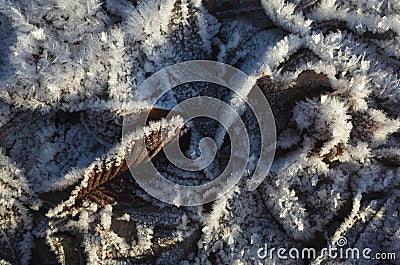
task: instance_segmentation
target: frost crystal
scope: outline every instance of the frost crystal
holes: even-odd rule
[[[267,244],[269,248],[314,248],[318,251],[346,239],[348,248],[371,248],[373,253],[394,253],[400,259],[400,75],[400,1],[357,0],[180,0],[107,0],[71,1],[55,0],[13,1],[0,0],[0,258],[0,264],[302,264],[383,264],[376,260],[347,260],[323,255],[305,260],[280,259],[277,255],[263,259],[256,252]],[[162,127],[168,139],[176,137],[183,125],[181,119],[160,120],[160,115],[140,131],[121,141],[123,119],[129,113],[149,112],[152,89],[138,93],[137,87],[147,78],[164,67],[180,62],[198,59],[205,59],[223,62],[239,68],[260,86],[270,104],[278,131],[276,157],[267,178],[257,190],[248,193],[245,183],[240,182],[224,196],[206,206],[180,207],[168,205],[153,198],[138,185],[128,171],[121,171],[125,153],[138,140]],[[186,157],[194,159],[200,156],[199,141],[206,136],[217,140],[217,157],[206,169],[189,173],[172,165],[158,148],[151,160],[166,179],[185,185],[201,185],[216,178],[226,165],[231,145],[218,123],[210,119],[198,118],[188,123],[190,139],[182,139]],[[201,95],[220,99],[237,109],[246,124],[250,140],[250,158],[243,179],[250,179],[258,160],[260,140],[259,129],[250,110],[238,103],[238,98],[226,89],[213,84],[195,82],[178,86],[162,96],[154,106],[168,111],[187,98]]]

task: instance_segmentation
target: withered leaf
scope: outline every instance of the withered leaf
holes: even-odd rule
[[[154,127],[140,138],[129,144],[130,148],[129,153],[126,153],[124,158],[118,157],[113,157],[113,153],[98,163],[94,163],[88,170],[87,176],[73,191],[69,199],[62,208],[62,212],[67,212],[72,209],[76,209],[81,205],[83,201],[88,200],[102,206],[115,202],[112,189],[111,191],[106,184],[115,179],[129,174],[123,174],[131,167],[136,167],[149,161],[157,155],[164,145],[170,142],[174,139],[182,135],[185,130],[180,126],[176,125],[164,127],[160,121],[159,126]],[[160,109],[152,109],[148,114],[148,121],[156,121],[166,116],[169,111]],[[126,149],[122,146],[118,146],[119,150]],[[145,144],[143,146],[143,139]]]
[[[286,128],[291,117],[293,108],[296,103],[307,98],[312,98],[328,92],[332,92],[332,88],[328,77],[323,74],[318,74],[312,70],[302,71],[295,81],[289,84],[278,83],[269,76],[264,74],[257,80],[257,84],[267,98],[274,116],[278,134]]]

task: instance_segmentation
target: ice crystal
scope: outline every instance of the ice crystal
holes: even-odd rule
[[[283,260],[275,256],[266,261],[258,257],[257,250],[267,244],[271,248],[313,247],[319,251],[345,237],[349,247],[370,248],[375,252],[394,252],[400,258],[399,188],[400,174],[400,76],[400,5],[398,1],[285,0],[180,0],[120,1],[114,0],[64,1],[58,0],[12,1],[0,0],[0,149],[0,263],[9,264],[150,264],[303,264],[302,260]],[[274,112],[278,135],[276,157],[267,178],[255,192],[248,192],[244,183],[240,183],[223,197],[207,205],[194,207],[177,207],[160,202],[150,196],[127,174],[109,184],[110,190],[116,191],[114,202],[98,204],[84,196],[77,206],[78,192],[89,185],[90,172],[104,166],[105,171],[121,163],[127,142],[121,142],[122,121],[126,113],[148,111],[150,90],[138,93],[137,88],[144,80],[159,70],[175,63],[196,59],[209,59],[233,65],[248,74],[262,89]],[[167,179],[188,185],[197,185],[213,179],[222,171],[229,155],[230,144],[216,121],[197,119],[190,124],[190,137],[185,155],[192,159],[199,156],[198,140],[206,136],[218,139],[217,159],[201,172],[187,172],[171,165],[161,153],[152,161]],[[259,130],[250,111],[236,102],[237,98],[225,89],[212,84],[191,83],[178,86],[159,99],[156,106],[168,109],[187,98],[205,94],[223,100],[238,110],[249,129],[251,158],[243,178],[250,178],[259,155]],[[313,264],[344,264],[349,261],[324,256],[308,260]],[[379,264],[378,260],[358,260],[359,264]],[[172,131],[182,123],[165,124]],[[151,123],[147,130],[156,128]]]

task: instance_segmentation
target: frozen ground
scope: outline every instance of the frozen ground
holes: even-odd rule
[[[400,264],[400,76],[400,3],[396,0],[320,0],[234,0],[230,1],[168,0],[131,1],[127,0],[84,1],[43,0],[39,1],[0,1],[0,229],[0,264],[186,264]],[[97,165],[99,174],[121,164],[121,120],[126,110],[146,111],[146,95],[134,95],[137,87],[149,76],[168,65],[194,59],[208,59],[233,65],[259,81],[274,113],[278,131],[276,157],[267,178],[257,190],[248,193],[243,181],[216,202],[194,207],[176,207],[158,201],[144,192],[126,171],[103,187],[111,196],[99,198],[81,196],[76,192],[89,184],[90,174]],[[265,248],[314,248],[318,254],[327,246],[371,250],[371,258],[377,253],[395,253],[398,260],[356,259],[336,258],[323,251],[319,258],[283,259],[276,255],[265,257],[257,249]],[[161,153],[152,160],[167,178],[190,186],[212,180],[223,168],[230,144],[226,140],[220,147],[218,158],[204,171],[189,173],[172,167]],[[158,106],[169,109],[186,98],[207,94],[230,103],[231,96],[227,90],[211,84],[192,83],[178,87],[161,99]],[[218,126],[213,120],[199,119],[191,124],[191,137],[186,148],[186,155],[195,158],[198,154],[198,140],[204,136],[216,136]],[[251,113],[247,111],[241,116],[250,129],[252,159],[258,159],[259,137]],[[254,163],[249,163],[244,179],[249,178],[254,170]],[[179,124],[166,122],[165,131],[175,130]]]

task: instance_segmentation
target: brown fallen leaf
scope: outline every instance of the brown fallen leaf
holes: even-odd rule
[[[134,138],[133,141],[121,143],[105,157],[101,161],[95,162],[85,170],[84,177],[71,193],[69,199],[54,209],[49,211],[50,215],[64,215],[74,209],[78,209],[84,201],[89,201],[101,206],[114,203],[115,201],[113,192],[106,184],[124,174],[131,167],[136,167],[149,161],[157,155],[164,145],[170,142],[174,139],[184,134],[185,130],[183,124],[174,121],[178,116],[171,117],[170,123],[163,121],[163,117],[168,114],[168,110],[152,109],[149,113],[149,117],[148,121],[162,118],[158,121],[153,121],[153,125],[150,128],[143,136]],[[189,144],[186,136],[185,144]],[[129,150],[125,145],[129,145]]]
[[[318,74],[312,70],[305,70],[299,74],[299,75],[295,81],[289,84],[285,84],[277,82],[267,75],[263,75],[257,80],[257,84],[267,99],[274,115],[277,132],[278,134],[286,128],[287,128],[289,122],[292,115],[292,110],[297,101],[298,102],[310,98],[316,97],[322,94],[333,91],[328,77],[323,74]]]
[[[100,165],[96,165],[90,173],[87,186],[79,191],[76,199],[88,199],[91,201],[96,203],[101,206],[115,202],[113,196],[112,192],[104,188],[104,185],[110,181],[113,180],[129,169],[129,167],[136,167],[143,163],[147,162],[156,156],[166,143],[172,141],[175,137],[179,137],[180,131],[174,133],[176,133],[174,137],[167,137],[168,132],[164,131],[160,126],[159,130],[152,131],[150,134],[145,136],[146,149],[139,143],[134,145],[134,147],[128,155],[131,159],[127,160],[123,159],[120,161],[113,159],[110,161],[104,160]]]

